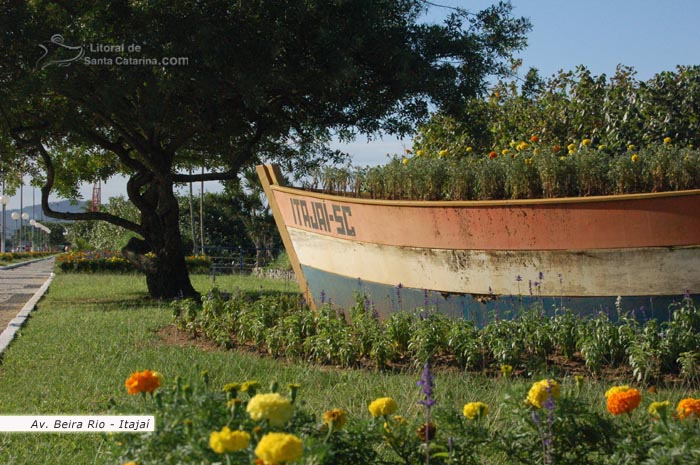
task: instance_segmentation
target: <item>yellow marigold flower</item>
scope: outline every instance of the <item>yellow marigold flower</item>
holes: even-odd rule
[[[568,154],[571,155],[573,155],[577,152],[574,150],[568,150]]]
[[[569,152],[574,151],[575,151],[577,147],[576,144],[572,143],[568,145],[567,148]]]
[[[629,144],[627,148],[629,152],[630,151],[632,151],[636,148],[635,147],[633,144]]]
[[[670,144],[672,142],[672,138],[670,137],[665,137],[663,140],[663,144],[666,145]]]
[[[323,419],[323,423],[331,427],[334,431],[338,431],[344,426],[347,421],[347,410],[337,408],[324,412],[322,419]]]
[[[663,401],[653,402],[649,405],[648,410],[649,414],[655,417],[664,417],[670,405],[670,401],[666,400],[667,401]]]
[[[250,442],[250,434],[244,431],[231,431],[228,426],[224,426],[219,432],[215,431],[210,434],[209,445],[212,450],[219,454],[241,450],[247,448]]]
[[[587,147],[591,145],[592,142],[591,139],[586,138],[581,141],[582,145]]]
[[[402,160],[402,164],[405,165],[407,165],[409,161],[408,158],[403,158]]]
[[[448,155],[448,151],[445,149],[441,150],[440,149],[439,154],[438,152],[440,158],[446,157]]]
[[[228,393],[231,392],[236,392],[240,390],[241,386],[239,383],[228,383],[224,385],[223,390],[223,391]]]
[[[470,146],[469,145],[466,149],[466,152],[469,153],[473,151],[473,148]]]
[[[369,411],[374,417],[390,415],[397,411],[398,407],[396,403],[392,398],[388,397],[384,397],[374,400],[368,407]]]
[[[539,153],[539,148],[535,148],[534,150],[533,148],[533,153],[534,155],[538,155]]]
[[[566,160],[566,157],[564,156],[560,156],[560,160]]]
[[[605,392],[605,397],[608,398],[609,396],[618,392],[623,392],[628,390],[631,388],[627,385],[624,385],[620,386],[615,386],[609,389]]]
[[[552,379],[544,379],[533,384],[528,394],[526,403],[537,408],[541,408],[548,397],[555,399],[559,398],[560,394],[560,386],[558,382]]]
[[[513,140],[509,143],[510,148],[515,148],[517,144],[517,142]]]
[[[252,419],[257,421],[268,420],[272,426],[283,426],[290,420],[294,412],[294,408],[289,400],[277,393],[270,393],[266,394],[258,394],[251,398],[246,409]]]
[[[128,394],[151,393],[161,385],[162,375],[152,370],[144,370],[144,371],[132,373],[125,382],[125,386],[127,389]]]
[[[261,384],[257,381],[246,381],[241,385],[240,390],[242,392],[254,392],[261,387]]]
[[[516,146],[516,150],[520,151],[525,150],[530,146],[525,142],[523,141]]]
[[[531,158],[526,158],[524,161],[526,165],[532,165],[533,163],[533,159]]]
[[[606,145],[604,144],[600,144],[598,147],[599,150],[604,150],[606,147]]]
[[[501,153],[504,155],[508,155],[510,152],[510,150],[508,149],[503,149]]]
[[[501,374],[505,377],[509,377],[512,373],[513,369],[513,366],[508,364],[501,364],[500,367]]]
[[[137,465],[137,463],[135,462],[132,461],[124,463],[124,465]]]
[[[612,393],[607,396],[607,408],[610,413],[614,415],[618,415],[624,413],[630,413],[638,407],[641,402],[641,393],[636,389],[633,388],[625,390],[618,390]]]
[[[691,416],[695,416],[696,418],[700,418],[700,399],[689,398],[685,398],[680,401],[677,407],[677,414],[680,419],[684,419]]]
[[[634,163],[638,162],[640,158],[636,153],[631,156],[631,161]]]
[[[478,417],[479,418],[485,417],[488,413],[488,405],[482,402],[478,401],[476,402],[471,402],[464,405],[463,410],[463,416],[471,420],[473,420]]]
[[[303,445],[301,440],[296,436],[292,434],[280,433],[269,433],[262,437],[255,450],[256,456],[268,464],[279,464],[283,462],[291,462],[297,460],[302,457],[303,451]]]
[[[423,156],[424,153],[423,150],[417,150],[416,152],[416,156]]]

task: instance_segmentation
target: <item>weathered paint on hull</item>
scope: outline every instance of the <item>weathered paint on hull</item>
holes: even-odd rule
[[[523,295],[494,295],[492,299],[475,297],[469,294],[451,294],[407,287],[400,287],[355,279],[301,265],[310,286],[310,293],[314,300],[320,304],[324,301],[343,308],[350,308],[356,304],[358,295],[368,296],[366,305],[377,310],[379,316],[386,317],[398,311],[410,311],[427,308],[453,317],[463,318],[472,321],[480,327],[496,319],[509,319],[517,317],[525,309],[531,308],[532,304],[538,304],[545,314],[552,316],[562,308],[572,310],[576,316],[587,316],[603,312],[613,319],[617,319],[616,303],[617,297],[607,296],[574,297],[568,296],[543,296],[537,294],[537,288],[533,286],[533,294],[529,294],[529,285],[525,282]],[[667,320],[670,315],[669,306],[682,300],[683,294],[671,296],[657,296],[647,295],[622,297],[621,308],[644,320],[652,318]],[[691,298],[700,300],[700,294],[694,294]]]
[[[586,313],[614,308],[615,299],[620,295],[626,308],[645,307],[645,313],[663,316],[668,303],[688,290],[696,293],[700,288],[700,190],[694,191],[603,197],[517,201],[437,202],[379,201],[326,195],[278,186],[281,175],[271,167],[258,167],[280,231],[304,291],[314,306],[320,303],[321,292],[338,305],[351,305],[359,281],[371,295],[380,313],[387,314],[398,309],[398,300],[390,297],[400,283],[403,289],[401,309],[425,306],[425,296],[443,312],[485,322],[492,314],[509,309],[512,299],[530,300],[530,292],[547,307],[563,304]]]
[[[594,249],[581,251],[541,250],[457,250],[418,248],[372,244],[330,237],[293,228],[287,229],[301,264],[335,274],[392,286],[400,284],[408,288],[427,289],[447,293],[469,293],[477,296],[500,295],[520,295],[528,292],[528,282],[536,283],[539,294],[547,296],[618,296],[669,295],[669,282],[673,283],[673,294],[683,294],[686,289],[700,289],[700,276],[697,272],[697,265],[700,261],[700,247],[613,249]],[[539,279],[541,272],[548,279]]]

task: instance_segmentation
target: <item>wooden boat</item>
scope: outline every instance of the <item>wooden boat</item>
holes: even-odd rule
[[[344,308],[354,306],[358,292],[366,295],[382,317],[397,311],[429,307],[442,313],[467,318],[481,326],[491,319],[515,317],[523,307],[538,301],[548,313],[566,307],[581,315],[602,311],[615,315],[618,308],[636,312],[638,317],[668,319],[669,305],[687,293],[696,298],[700,289],[700,190],[595,197],[494,201],[383,201],[324,194],[284,186],[278,167],[267,165],[256,167],[301,288],[314,309],[326,301]]]

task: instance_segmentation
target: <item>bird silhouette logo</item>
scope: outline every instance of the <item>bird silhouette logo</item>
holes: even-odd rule
[[[83,46],[71,46],[65,44],[63,36],[59,34],[54,34],[49,41],[45,41],[38,45],[45,53],[36,61],[36,66],[43,70],[52,65],[56,65],[60,67],[66,67],[82,58],[85,53]]]

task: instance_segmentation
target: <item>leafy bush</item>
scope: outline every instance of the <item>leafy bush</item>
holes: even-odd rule
[[[483,200],[573,197],[700,189],[700,149],[680,148],[664,142],[637,150],[631,146],[624,152],[612,153],[605,147],[591,147],[589,139],[579,143],[573,143],[566,147],[520,142],[515,147],[487,153],[468,152],[460,155],[446,156],[424,154],[401,158],[395,157],[385,165],[365,168],[346,167],[343,171],[329,166],[316,174],[315,182],[306,187],[333,186],[354,186],[351,193],[379,199],[402,200]],[[328,190],[335,193],[348,192]]]
[[[56,259],[56,265],[62,272],[94,273],[97,272],[120,272],[125,273],[138,271],[135,267],[118,253],[109,251],[101,252],[71,252],[64,254],[58,255]],[[186,265],[191,273],[208,273],[211,267],[211,260],[208,256],[189,256],[185,258]]]
[[[478,465],[483,463],[589,465],[615,465],[623,463],[666,464],[695,464],[700,457],[700,437],[697,433],[700,411],[700,399],[685,398],[674,408],[669,400],[652,402],[642,398],[638,390],[618,385],[606,393],[607,400],[598,397],[584,401],[579,395],[581,389],[567,380],[560,382],[549,378],[533,383],[528,393],[525,386],[508,384],[504,398],[495,405],[488,405],[476,399],[452,399],[450,394],[432,397],[438,387],[427,364],[420,381],[429,380],[430,388],[421,392],[431,401],[430,420],[402,416],[406,406],[397,404],[390,396],[366,401],[370,415],[351,415],[340,406],[329,406],[326,412],[309,412],[302,401],[305,385],[290,384],[284,388],[274,381],[266,391],[258,381],[233,382],[222,386],[210,386],[209,373],[203,372],[200,380],[189,383],[177,377],[172,383],[150,370],[130,375],[150,374],[152,382],[147,387],[130,383],[129,394],[142,395],[144,402],[128,408],[129,415],[141,414],[155,415],[155,432],[148,434],[118,433],[105,435],[106,456],[112,464],[137,463],[144,465],[208,464],[215,463],[239,464],[262,463],[262,457],[275,462],[323,465],[392,464],[417,465],[429,462],[435,465]],[[615,404],[612,399],[628,392],[636,397],[639,402]],[[297,444],[294,448],[265,447],[272,438]],[[128,412],[118,401],[113,403],[112,414]],[[457,412],[455,402],[468,402]],[[601,404],[607,404],[607,413]]]
[[[642,384],[659,382],[665,375],[681,376],[688,384],[697,385],[700,378],[700,311],[689,295],[672,308],[673,318],[660,324],[657,320],[640,321],[620,308],[618,322],[601,313],[589,318],[579,318],[569,309],[557,309],[552,317],[544,317],[540,302],[519,312],[516,320],[495,319],[479,330],[472,322],[423,310],[396,312],[384,321],[378,319],[366,297],[359,294],[348,316],[327,304],[314,312],[306,306],[299,295],[253,296],[239,293],[229,296],[213,288],[203,299],[202,304],[189,300],[173,302],[173,313],[177,327],[193,336],[205,336],[223,347],[249,347],[276,357],[287,357],[346,367],[371,366],[379,369],[390,368],[396,364],[419,366],[429,357],[444,365],[455,365],[465,370],[499,372],[504,364],[529,373],[546,370],[557,360],[582,361],[589,372],[597,375],[608,369],[622,369]]]

